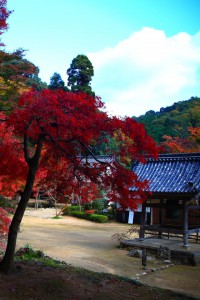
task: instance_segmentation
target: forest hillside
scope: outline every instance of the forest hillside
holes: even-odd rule
[[[164,141],[164,136],[177,137],[181,139],[186,139],[189,135],[188,128],[195,128],[200,127],[200,97],[191,97],[189,100],[176,102],[172,105],[165,108],[162,107],[158,112],[151,110],[142,115],[138,117],[132,117],[137,121],[144,124],[147,132],[159,145]]]

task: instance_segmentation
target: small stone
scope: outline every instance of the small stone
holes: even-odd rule
[[[142,256],[142,251],[140,250],[130,250],[128,253],[129,256],[141,258]]]
[[[156,268],[152,268],[151,271],[151,272],[155,272],[156,270]]]
[[[169,260],[164,260],[164,263],[169,264],[172,262]]]

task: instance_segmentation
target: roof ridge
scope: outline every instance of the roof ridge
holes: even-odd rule
[[[188,157],[189,155],[189,157],[193,156],[191,157],[196,156],[194,157],[198,156],[196,157],[200,156],[200,152],[192,152],[188,153],[169,153],[159,154],[159,157],[164,157],[164,156],[168,157],[172,156],[173,157]]]
[[[157,159],[151,158],[147,158],[147,161],[173,161],[186,160],[184,161],[191,160],[200,160],[200,153],[198,152],[194,153],[185,153],[163,154],[159,154],[158,158]]]

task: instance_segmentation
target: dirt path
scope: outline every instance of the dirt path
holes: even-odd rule
[[[64,217],[61,219],[51,219],[56,214],[54,209],[42,209],[35,211],[27,211],[24,217],[18,238],[17,247],[23,246],[27,243],[38,249],[42,249],[46,254],[52,257],[66,262],[72,265],[82,267],[93,271],[110,273],[133,278],[139,277],[142,282],[161,287],[187,293],[200,298],[200,287],[199,283],[200,273],[200,267],[174,266],[161,271],[151,272],[146,275],[142,275],[144,272],[141,265],[141,259],[134,258],[127,255],[127,251],[117,248],[119,243],[111,238],[114,233],[126,231],[130,225],[113,223],[107,224],[98,224],[83,220],[81,220],[71,217]],[[152,261],[148,262],[148,268],[160,268],[161,266]]]
[[[93,271],[104,272],[131,277],[135,277],[141,270],[141,264],[136,259],[134,263],[132,258],[128,256],[126,251],[121,250],[118,248],[119,242],[111,238],[113,234],[124,231],[129,228],[129,225],[119,224],[99,224],[67,216],[60,219],[51,219],[55,214],[54,210],[38,210],[40,211],[26,212],[18,237],[17,248],[29,243],[34,247],[42,250],[48,255],[54,258],[65,261],[70,264],[88,269]]]

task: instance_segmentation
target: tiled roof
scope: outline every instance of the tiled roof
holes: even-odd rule
[[[133,165],[133,171],[138,175],[138,179],[142,181],[146,179],[149,181],[150,191],[153,193],[187,193],[196,194],[200,189],[200,153],[189,153],[187,154],[166,154],[160,155],[157,160],[152,159],[148,159],[147,164],[137,163]]]
[[[112,163],[115,159],[115,157],[110,155],[98,155],[94,157],[92,156],[81,156],[79,157],[82,162],[84,163],[88,162],[87,163],[91,164],[100,162],[103,163]]]

